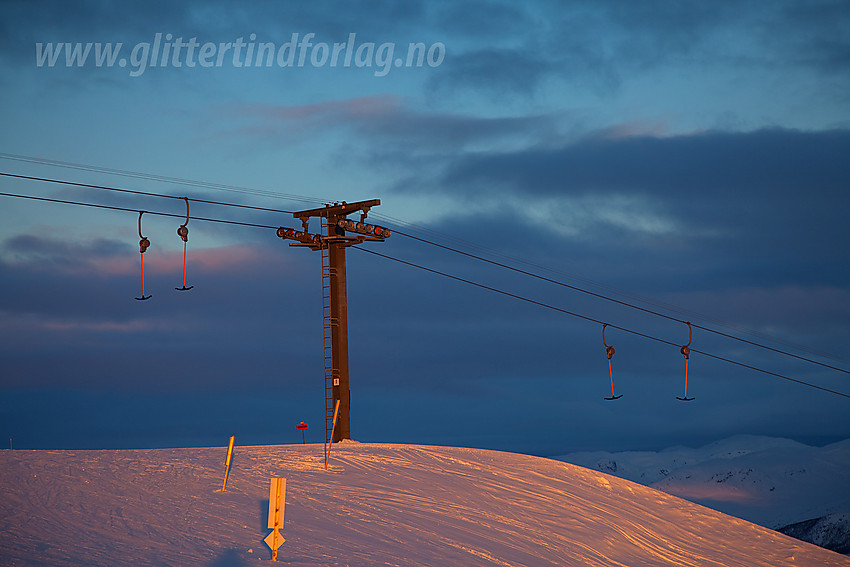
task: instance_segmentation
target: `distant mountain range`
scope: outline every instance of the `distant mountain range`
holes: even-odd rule
[[[675,447],[656,452],[580,452],[560,456],[556,459],[607,473],[651,487],[842,553],[850,553],[850,439],[823,447],[814,447],[787,439],[747,435],[733,437],[698,448]]]

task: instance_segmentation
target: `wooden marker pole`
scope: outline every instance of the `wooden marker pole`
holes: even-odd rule
[[[226,491],[226,486],[228,478],[229,470],[233,451],[235,436],[231,436],[229,442],[225,465],[226,465],[223,485],[222,492]]]
[[[333,435],[337,420],[340,404],[340,400],[336,400],[335,409],[333,418],[331,436],[331,444],[329,444],[325,463],[325,470],[327,470],[331,447],[334,438]]]
[[[286,478],[272,478],[270,483],[268,527],[273,530],[264,540],[267,545],[272,549],[272,560],[277,562],[277,550],[285,541],[279,530],[283,527],[285,507]]]

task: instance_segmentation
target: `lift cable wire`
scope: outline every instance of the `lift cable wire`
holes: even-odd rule
[[[520,258],[419,225],[374,212],[373,216],[380,219],[385,219],[398,225],[453,241],[461,245],[508,260],[552,273],[558,274],[634,300],[686,316],[712,322],[726,328],[824,358],[848,363],[847,359],[760,332],[740,327],[722,320],[636,294],[611,286]],[[331,202],[331,200],[238,186],[163,176],[155,174],[124,170],[15,154],[0,153],[0,159],[5,159],[34,164],[66,168],[174,184],[180,184],[215,190],[234,192],[272,198],[315,203]]]
[[[761,332],[741,327],[720,319],[647,297],[541,264],[472,242],[413,223],[408,222],[378,213],[373,213],[373,216],[396,224],[395,231],[402,236],[410,236],[397,228],[401,226],[445,240],[453,241],[458,245],[495,257],[568,278],[638,302],[646,304],[693,319],[695,318],[710,322],[733,331],[786,346],[793,349],[823,358],[846,363],[850,361],[846,358]],[[437,243],[420,237],[421,242],[441,246]],[[773,349],[783,354],[783,350]]]
[[[754,346],[838,371],[849,374],[850,371],[782,350],[765,345],[694,323],[690,323],[662,313],[585,289],[560,281],[473,254],[448,246],[417,237],[394,229],[394,234],[403,236],[447,250],[468,257],[551,283],[634,309],[673,321],[685,324],[691,324],[693,327]]]
[[[0,172],[0,176],[28,180],[46,182],[67,185],[86,188],[112,191],[124,193],[181,200],[186,198],[184,197],[164,194],[144,191],[98,185],[54,179],[14,174],[4,172]],[[288,214],[292,214],[292,211],[225,202],[202,199],[192,198],[194,202],[201,203],[263,211]]]
[[[564,276],[634,300],[686,316],[712,322],[726,328],[824,358],[844,362],[848,360],[828,353],[752,330],[739,327],[724,321],[676,306],[639,295],[526,260],[412,223],[377,213],[372,215],[380,219],[386,219],[395,224],[454,241],[460,245],[539,269]],[[330,202],[317,198],[217,183],[177,178],[147,173],[89,165],[0,152],[0,159],[5,159],[41,165],[60,167],[174,184],[180,184],[215,190],[228,191],[265,197],[313,203]],[[702,329],[769,350],[804,360],[846,373],[850,372],[796,355],[706,327],[698,326]],[[594,294],[583,289],[566,285],[573,289],[591,294],[676,321],[684,321],[599,294]],[[290,212],[235,204],[207,201],[209,203],[277,212]],[[423,242],[451,249],[426,239],[419,238]],[[173,196],[140,192],[138,193],[167,197]],[[416,237],[399,232],[402,236]],[[470,256],[488,261],[475,255]],[[565,286],[562,282],[552,282]],[[107,187],[89,186],[104,189]],[[535,274],[528,274],[545,279]]]
[[[539,301],[440,271],[357,246],[352,246],[352,248],[409,266],[493,292],[588,321],[599,324],[604,324],[609,327],[675,347],[681,346],[668,340],[609,323],[584,315],[560,308],[544,302]],[[850,399],[850,394],[844,393],[780,374],[744,363],[707,352],[689,348],[689,353],[697,353],[712,358],[773,376]]]
[[[126,212],[131,212],[138,213],[138,209],[108,205],[42,197],[0,192],[0,196],[12,197],[28,199],[38,201],[81,206]],[[191,216],[194,220],[227,224],[260,228],[277,230],[278,226],[263,225],[261,224],[205,217]],[[186,214],[178,214],[145,210],[145,214],[160,216],[179,218],[186,218]]]
[[[399,235],[449,251],[547,282],[666,319],[685,324],[686,321],[640,306],[522,269],[478,255],[409,234],[394,227],[394,232]],[[74,186],[86,188],[173,199],[187,199],[182,197],[158,193],[98,185],[0,172],[0,176]],[[848,370],[766,345],[708,327],[692,323],[696,328],[760,348],[847,374],[850,374]],[[292,211],[202,199],[190,199],[195,202],[270,212],[292,214]],[[0,154],[1,158],[6,154]]]
[[[387,259],[496,293],[591,322],[600,324],[664,344],[679,347],[676,343],[651,335],[602,321],[588,316],[560,308],[556,306],[519,295],[430,268],[357,246],[352,246],[352,248]],[[850,399],[850,394],[837,391],[717,355],[691,348],[690,352],[696,353],[739,366]],[[0,192],[0,196],[28,199],[37,201],[89,207],[108,210],[138,213],[137,209],[92,203]],[[190,217],[198,221],[211,222],[275,230],[280,227],[231,220],[202,217]],[[185,215],[179,214],[145,210],[146,214],[176,218],[185,218]]]
[[[254,189],[232,185],[171,177],[154,174],[89,165],[14,154],[0,153],[0,159],[4,159],[49,166],[53,166],[140,179],[144,179],[159,182],[197,187],[231,192],[303,202],[314,204],[323,202],[316,198],[265,190]]]

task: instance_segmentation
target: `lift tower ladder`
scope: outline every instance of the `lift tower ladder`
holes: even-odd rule
[[[321,249],[322,302],[323,308],[323,357],[325,404],[325,446],[331,441],[330,437],[333,426],[333,416],[334,408],[333,389],[335,377],[338,383],[339,373],[338,369],[334,368],[332,352],[332,328],[336,322],[332,316],[331,307],[331,288],[330,281],[332,268],[329,264],[329,251],[326,242]],[[321,234],[326,238],[329,234],[329,229],[326,217],[321,217]]]

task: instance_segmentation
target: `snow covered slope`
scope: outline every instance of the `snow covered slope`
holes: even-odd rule
[[[843,554],[850,554],[850,514],[832,514],[819,518],[790,525],[778,530],[785,534]]]
[[[677,447],[658,452],[576,453],[562,456],[557,459],[613,474],[751,521],[770,528],[777,528],[837,513],[850,513],[850,439],[824,447],[812,447],[791,440],[757,436],[736,436],[695,449]]]
[[[662,565],[711,566],[850,566],[848,558],[767,529],[623,479],[550,459],[482,450],[424,446],[344,443],[335,446],[328,472],[323,469],[321,445],[236,447],[227,492],[221,492],[225,449],[212,448],[102,451],[0,451],[0,564],[9,566],[42,565],[198,565],[221,566],[270,564],[270,551],[265,545],[269,477],[281,476],[287,479],[284,537],[278,563],[291,565],[508,566],[649,566]]]

